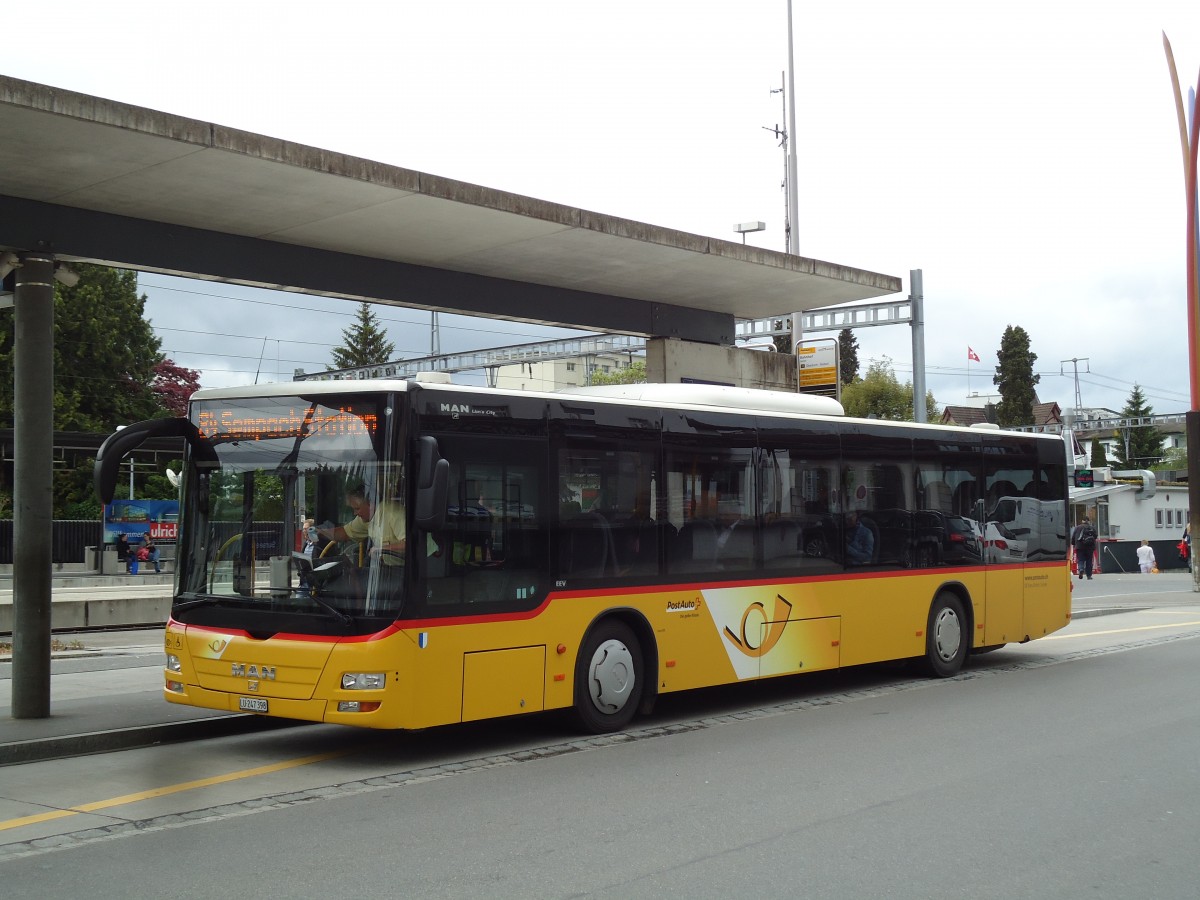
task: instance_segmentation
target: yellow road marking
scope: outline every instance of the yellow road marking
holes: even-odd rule
[[[1040,640],[1053,640],[1100,636],[1170,628],[1179,628],[1193,626],[1200,626],[1200,621],[1173,623],[1154,626],[1145,626],[1070,634],[1057,634],[1046,636]]]
[[[309,756],[225,774],[166,786],[72,807],[0,822],[0,831],[16,828],[90,812],[94,812],[144,800],[286,770],[346,755],[352,751],[346,750]]]

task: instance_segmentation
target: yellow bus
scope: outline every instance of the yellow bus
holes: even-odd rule
[[[618,731],[665,693],[888,660],[917,659],[935,677],[958,673],[969,654],[1041,637],[1069,623],[1071,583],[1066,561],[1066,453],[1057,438],[1031,434],[847,418],[832,399],[708,385],[628,385],[533,393],[457,385],[432,375],[404,381],[321,381],[198,391],[186,418],[137,423],[108,437],[96,462],[96,490],[110,502],[123,454],[150,435],[179,435],[186,441],[173,609],[166,630],[165,698],[172,703],[293,719],[392,729],[412,729],[555,709],[573,709],[586,730]],[[997,517],[1022,497],[1035,501],[1017,523]]]

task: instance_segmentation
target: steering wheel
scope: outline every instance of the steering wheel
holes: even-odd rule
[[[346,542],[355,544],[358,550],[356,559],[354,553],[354,547],[349,547],[344,551],[338,551],[344,559],[360,568],[365,567],[366,561],[365,542]],[[331,553],[331,548],[344,546],[336,541],[329,541],[322,549],[317,558],[324,558]],[[332,555],[338,555],[338,553],[333,553]]]
[[[401,550],[394,550],[381,548],[379,552],[381,557],[388,557],[403,562],[405,558],[405,553]]]

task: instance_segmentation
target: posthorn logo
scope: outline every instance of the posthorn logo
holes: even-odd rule
[[[743,614],[740,625],[740,634],[736,634],[730,627],[726,626],[724,630],[725,636],[735,647],[748,657],[759,658],[765,655],[778,643],[787,625],[793,605],[781,595],[777,595],[773,612],[768,614],[765,605],[759,601],[754,601],[748,606]]]

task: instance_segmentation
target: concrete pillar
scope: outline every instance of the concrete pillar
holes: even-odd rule
[[[44,718],[50,715],[52,516],[54,260],[49,254],[23,253],[21,267],[17,269],[14,301],[14,533],[12,713],[13,718]]]

